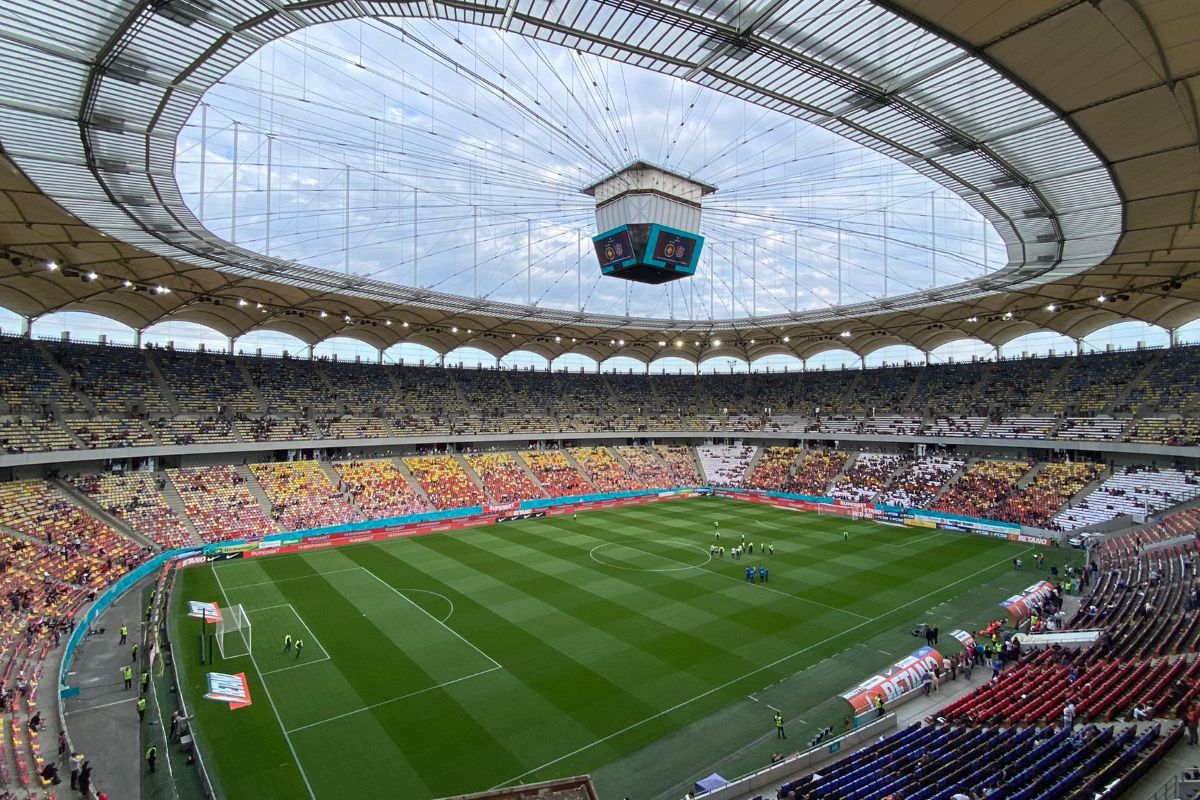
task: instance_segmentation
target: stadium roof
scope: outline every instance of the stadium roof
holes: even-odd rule
[[[264,326],[313,343],[338,334],[382,347],[408,340],[445,352],[466,344],[499,355],[521,348],[548,356],[576,351],[600,359],[622,354],[646,361],[667,354],[695,360],[723,354],[747,359],[787,351],[803,357],[841,346],[863,354],[899,342],[926,350],[969,336],[998,344],[1037,329],[1078,337],[1123,320],[1142,320],[1173,329],[1200,316],[1200,201],[1200,7],[1186,0],[1107,2],[1013,0],[1000,4],[937,0],[761,0],[757,2],[470,0],[419,4],[346,0],[283,2],[277,0],[116,2],[12,0],[0,12],[0,194],[0,242],[11,258],[0,261],[0,304],[29,317],[64,309],[92,311],[139,328],[167,319],[195,321],[232,336]],[[494,302],[349,276],[277,260],[235,246],[207,232],[184,203],[173,170],[176,134],[207,88],[264,43],[309,25],[362,15],[426,15],[507,30],[681,77],[809,121],[894,157],[956,192],[988,219],[1008,245],[1009,266],[976,280],[865,304],[771,316],[709,321],[607,316]]]

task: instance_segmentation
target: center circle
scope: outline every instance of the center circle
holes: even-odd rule
[[[588,554],[593,561],[604,566],[631,571],[654,572],[658,573],[680,571],[702,568],[712,560],[712,555],[705,548],[692,543],[676,540],[650,540],[630,538],[601,544],[591,549]],[[612,561],[603,557],[603,550],[615,548],[632,550],[645,556],[677,563],[661,567],[632,566]],[[672,545],[677,548],[695,550],[705,557],[698,563],[686,563],[669,555],[664,555],[644,549],[647,544],[664,545]]]

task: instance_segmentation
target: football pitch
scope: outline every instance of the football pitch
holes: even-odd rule
[[[995,603],[1040,577],[1035,571],[1014,572],[1010,560],[1032,548],[966,534],[898,528],[711,498],[653,503],[298,554],[224,562],[182,569],[173,599],[173,648],[206,763],[222,795],[229,798],[434,798],[575,774],[592,773],[602,797],[673,798],[718,764],[727,778],[764,764],[782,744],[774,740],[771,707],[783,709],[794,750],[825,723],[840,729],[844,707],[830,698],[917,647],[907,631],[925,619],[947,631],[961,625],[979,626],[999,613]],[[243,605],[253,626],[250,654],[199,664],[199,621],[185,616],[188,599]],[[204,698],[207,672],[246,673],[253,705],[235,710]],[[755,555],[732,561],[728,550],[745,533]],[[770,570],[767,583],[747,583],[744,568],[761,564]],[[717,520],[725,557],[709,557]],[[287,634],[305,641],[301,655],[282,648]],[[774,544],[774,556],[760,554],[762,544]]]

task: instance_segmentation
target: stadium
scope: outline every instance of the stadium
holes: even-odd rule
[[[0,640],[0,798],[546,798],[550,800],[1081,800],[1195,796],[1200,669],[1200,7],[1189,0],[177,0],[9,0],[0,7],[0,574],[6,608]]]

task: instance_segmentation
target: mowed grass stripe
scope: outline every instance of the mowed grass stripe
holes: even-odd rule
[[[427,722],[454,730],[457,745],[485,756],[491,764],[516,766],[521,763],[456,700],[450,687],[433,688],[494,665],[444,632],[417,626],[416,609],[400,617],[401,607],[409,605],[366,575],[346,583],[349,572],[316,575],[311,580],[280,583],[285,596],[320,634],[343,678],[355,692],[351,697],[333,687],[303,683],[299,670],[268,678],[273,686],[291,683],[293,702],[306,706],[324,690],[341,697],[340,713],[370,706],[363,714],[374,718],[392,746],[380,748],[381,740],[374,736],[372,744],[382,759],[390,750],[410,754],[425,749],[427,736],[424,725],[402,724],[421,709],[437,709],[437,717]],[[420,794],[435,786],[442,768],[438,759],[408,759],[413,776],[392,770],[388,781],[400,793],[403,788]],[[331,773],[345,769],[340,763],[327,761],[328,749],[310,745],[312,739],[328,744],[329,737],[309,729],[297,733],[296,743],[303,761],[319,758]],[[468,664],[457,670],[442,659],[449,644]],[[361,720],[338,717],[339,727],[359,730]],[[329,718],[328,713],[313,719],[298,720],[293,727]],[[427,688],[424,694],[388,701]],[[429,651],[440,651],[432,662],[428,657]]]
[[[408,604],[394,589],[439,618],[455,608],[446,624],[505,668],[294,731],[293,741],[320,798],[343,796],[351,780],[358,796],[424,798],[474,791],[505,782],[599,769],[719,711],[750,704],[743,695],[784,678],[912,614],[912,607],[977,569],[1003,571],[1002,554],[1019,548],[976,537],[939,535],[898,548],[913,533],[845,520],[786,512],[755,504],[715,500],[661,503],[477,528],[448,534],[220,565],[234,595],[239,585],[253,602],[290,602],[328,651],[338,672],[327,681],[344,697],[339,713],[364,708],[396,668],[413,678],[431,680],[454,659],[401,658],[408,642],[402,625],[379,624],[373,619]],[[228,731],[215,753],[231,799],[281,795],[288,782],[267,782],[240,771],[265,766],[283,775],[282,730],[248,726],[260,704],[235,712],[198,699],[204,729]],[[762,558],[780,595],[735,578],[747,563],[728,561],[735,526],[759,543],[775,543],[775,559]],[[655,771],[679,780],[697,754],[720,757],[745,744],[745,725],[715,727],[678,762],[655,760]],[[727,556],[697,569],[648,573],[695,556],[698,564],[712,541],[713,518],[719,519]],[[284,675],[301,708],[323,687],[289,679],[298,669],[266,677],[277,703],[284,706]],[[274,768],[230,751],[261,750],[254,740],[273,737]],[[869,622],[785,595],[794,593],[836,606],[847,601],[853,613],[883,617]],[[592,560],[589,552],[599,544],[609,545],[622,569]],[[644,794],[637,786],[648,776],[632,776],[623,794]],[[193,694],[202,690],[202,669],[185,682]],[[295,774],[285,796],[306,795]],[[386,674],[368,674],[373,660],[387,665]],[[847,675],[846,685],[866,675]]]

